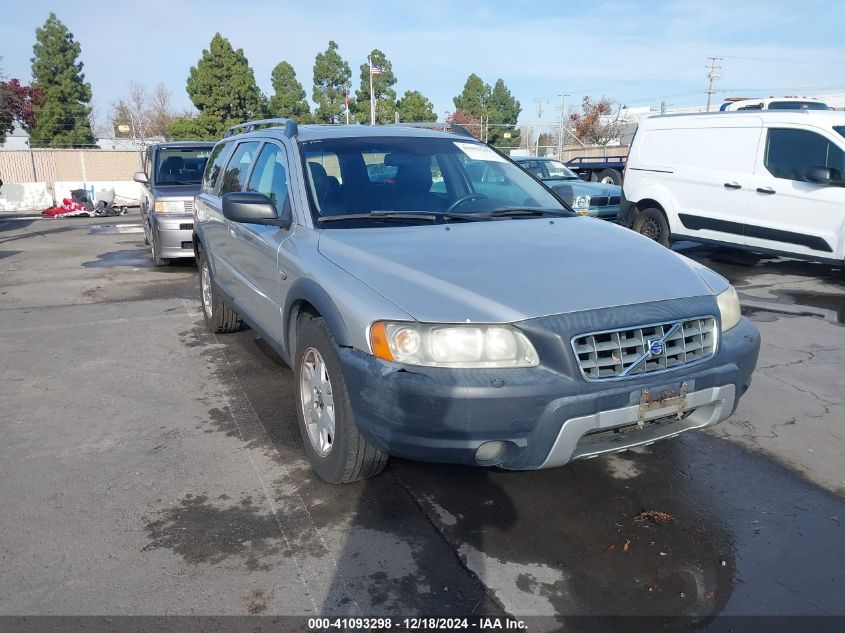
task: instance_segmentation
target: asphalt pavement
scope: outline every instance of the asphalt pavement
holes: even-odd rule
[[[558,616],[632,614],[685,618],[697,628],[715,627],[711,615],[845,616],[845,417],[841,376],[845,354],[845,274],[829,267],[781,259],[754,262],[735,252],[683,243],[675,247],[729,277],[741,294],[744,312],[762,329],[764,350],[751,389],[732,419],[709,432],[694,432],[649,447],[547,471],[513,472],[393,460],[383,475],[357,484],[335,487],[320,482],[305,462],[294,410],[292,372],[251,329],[216,337],[203,328],[192,261],[155,269],[135,215],[119,219],[0,220],[0,615],[363,615],[538,615],[535,630],[559,628]],[[569,622],[566,630],[588,629],[588,620]]]

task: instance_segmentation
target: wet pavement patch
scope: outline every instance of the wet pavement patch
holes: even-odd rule
[[[272,514],[265,514],[247,496],[238,504],[221,507],[211,504],[207,496],[193,496],[189,494],[177,506],[158,512],[155,520],[146,520],[145,528],[150,541],[142,550],[169,549],[179,555],[190,565],[217,564],[232,557],[240,559],[249,570],[267,570],[272,566],[263,560],[284,551],[278,522]]]
[[[152,267],[152,261],[149,249],[141,248],[142,249],[121,250],[108,252],[98,255],[96,260],[84,262],[82,266],[86,268],[128,267],[139,268]]]

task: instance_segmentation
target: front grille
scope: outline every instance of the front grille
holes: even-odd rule
[[[191,213],[191,215],[194,211],[194,204],[193,200],[189,200],[184,202],[184,209],[186,213]]]
[[[192,230],[193,228],[193,223],[181,223],[179,226],[180,230]]]
[[[598,207],[607,206],[608,204],[608,196],[598,196],[592,197],[591,195],[590,200],[590,206]]]
[[[666,370],[702,361],[715,353],[716,341],[716,320],[709,316],[612,331],[581,335],[574,338],[572,344],[583,376],[588,380],[597,380],[621,378]],[[662,342],[662,346],[649,343]]]
[[[607,203],[611,206],[618,205],[621,203],[621,197],[619,196],[611,196],[609,199],[609,203]]]

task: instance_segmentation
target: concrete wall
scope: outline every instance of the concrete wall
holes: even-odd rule
[[[17,213],[30,212],[34,210],[42,210],[53,206],[53,201],[51,193],[46,182],[36,182],[32,183],[6,183],[0,190],[0,213]]]

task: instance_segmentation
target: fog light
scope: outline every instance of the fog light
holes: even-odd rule
[[[477,450],[475,458],[477,462],[482,463],[494,461],[502,456],[506,447],[505,443],[497,441],[483,443]]]

